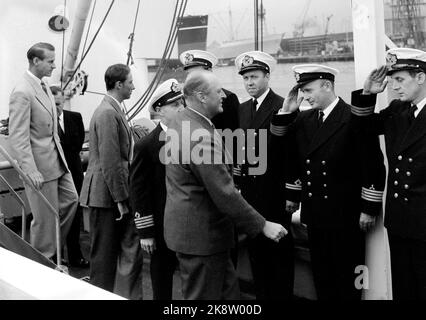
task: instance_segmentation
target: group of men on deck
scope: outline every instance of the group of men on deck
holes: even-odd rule
[[[106,95],[90,121],[90,157],[79,200],[89,213],[91,238],[90,283],[132,299],[141,299],[142,250],[151,255],[150,269],[154,299],[172,299],[173,274],[178,267],[182,281],[182,291],[184,299],[240,299],[235,250],[243,241],[247,245],[257,300],[290,300],[293,296],[294,268],[294,245],[290,228],[293,213],[301,208],[301,221],[307,228],[312,270],[317,297],[321,300],[360,300],[362,292],[355,284],[357,267],[365,265],[365,234],[375,227],[376,217],[381,213],[386,174],[379,136],[384,134],[388,166],[385,223],[389,235],[394,299],[426,299],[426,147],[426,52],[398,47],[387,52],[388,64],[372,71],[361,90],[353,92],[351,106],[336,95],[334,84],[339,71],[324,65],[310,64],[294,66],[295,84],[285,99],[274,92],[268,84],[276,62],[269,54],[258,51],[243,52],[234,61],[250,99],[240,104],[236,95],[224,88],[213,70],[218,61],[212,53],[192,49],[181,54],[180,58],[188,74],[183,87],[174,79],[165,80],[155,91],[148,106],[152,118],[159,119],[157,127],[139,141],[135,141],[122,104],[134,90],[130,68],[121,64],[110,66],[105,73]],[[60,131],[52,94],[41,79],[54,69],[54,47],[37,43],[28,53],[30,68],[11,95],[9,128],[12,153],[33,183],[59,209],[63,237],[67,234],[77,207],[77,192],[61,147]],[[54,221],[46,216],[33,189],[25,186],[34,218],[31,227],[31,243],[49,258],[54,256]],[[384,91],[387,84],[386,76],[392,77],[392,87],[400,97],[379,113],[374,113],[376,95]],[[312,107],[302,112],[299,107],[304,99]]]

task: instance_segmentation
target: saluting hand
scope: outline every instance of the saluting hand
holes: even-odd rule
[[[297,86],[295,86],[290,90],[285,99],[282,107],[279,111],[279,113],[292,113],[298,110],[303,100],[303,97],[298,98],[298,94],[299,90]]]
[[[263,230],[264,235],[268,238],[275,241],[275,242],[279,242],[281,238],[288,234],[288,231],[280,224],[268,221],[266,221]]]
[[[377,94],[383,92],[385,89],[387,85],[387,80],[386,78],[388,69],[389,68],[385,65],[373,70],[369,75],[366,80],[364,84],[363,93],[365,95],[373,94]]]

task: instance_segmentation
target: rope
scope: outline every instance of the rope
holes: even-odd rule
[[[87,50],[84,54],[78,65],[75,69],[72,75],[68,80],[68,81],[64,87],[63,89],[67,89],[66,88],[72,80],[76,73],[79,69],[82,63],[86,57],[92,46],[99,33],[105,22],[110,12],[115,1],[116,0],[112,0],[110,5],[101,23],[101,24],[95,34]]]
[[[64,60],[65,42],[65,27],[64,30],[62,32],[62,46],[61,63],[61,72],[60,81],[62,87],[63,74],[64,70]],[[64,0],[64,18],[65,20],[67,4],[67,0]]]
[[[95,9],[97,0],[95,0],[94,3],[92,10],[92,11],[88,27],[84,43],[82,51],[82,54],[80,60],[82,60],[83,56],[83,54],[85,51],[86,46],[88,38],[89,33],[91,28],[92,21]]]
[[[128,117],[131,120],[145,107],[147,102],[150,100],[155,89],[158,85],[166,69],[169,60],[176,42],[179,28],[178,21],[183,17],[188,1],[184,0],[180,3],[180,8],[179,5],[179,1],[177,0],[173,17],[173,19],[169,35],[163,55],[162,59],[160,63],[159,69],[156,74],[150,85],[143,95],[128,112],[129,113],[133,111],[132,115]],[[176,9],[179,7],[179,10]],[[177,10],[178,14],[176,15]]]
[[[135,16],[133,28],[132,32],[129,36],[130,42],[128,56],[127,62],[127,66],[129,65],[130,61],[131,58],[132,60],[132,65],[134,64],[132,56],[132,51],[134,38],[136,25],[138,16],[139,8],[140,4],[140,0],[138,0],[137,8]]]

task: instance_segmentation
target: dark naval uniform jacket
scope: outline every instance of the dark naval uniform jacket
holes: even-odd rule
[[[226,89],[222,89],[226,97],[223,99],[222,104],[223,112],[218,114],[212,118],[212,122],[215,126],[216,129],[223,129],[221,130],[227,129],[234,130],[239,127],[239,120],[238,111],[240,103],[237,96],[232,92]]]
[[[354,91],[352,97],[353,111],[368,127],[374,134],[385,134],[386,150],[389,166],[385,212],[385,225],[389,233],[401,237],[426,241],[426,112],[426,108],[422,109],[411,125],[408,118],[410,103],[397,100],[392,101],[388,107],[379,113],[374,113],[374,108],[376,101],[376,95],[361,95],[361,91]]]
[[[309,226],[317,228],[359,228],[359,218],[361,212],[374,216],[380,213],[385,176],[383,159],[378,140],[365,142],[351,123],[351,107],[340,98],[339,101],[318,130],[318,111],[313,109],[294,114],[283,114],[277,116],[277,122],[291,123],[286,127],[287,148],[289,148],[288,171],[286,178],[287,199],[296,202],[302,202],[301,215],[301,221]]]

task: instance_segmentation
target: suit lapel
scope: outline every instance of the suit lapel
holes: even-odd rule
[[[105,98],[108,102],[117,112],[120,116],[120,118],[129,136],[129,140],[131,137],[131,133],[129,125],[125,117],[125,115],[121,108],[116,101],[108,96],[105,96]]]
[[[262,127],[262,125],[269,117],[274,110],[275,105],[274,107],[272,104],[273,99],[275,94],[274,93],[271,88],[268,94],[257,111],[254,118],[253,119],[250,124],[249,127],[250,128],[256,129]]]
[[[414,120],[412,124],[408,130],[398,149],[398,153],[402,153],[401,152],[409,147],[426,134],[426,107],[423,107],[423,108],[418,115]],[[408,113],[408,109],[407,107],[407,111]]]
[[[40,84],[36,82],[36,80],[26,73],[25,72],[25,77],[30,85],[32,86],[35,91],[36,92],[35,97],[38,101],[49,113],[52,117],[53,118],[54,117],[53,110],[55,105],[52,100],[54,98],[49,95],[45,95],[47,94],[42,89]]]
[[[315,133],[308,150],[308,154],[310,154],[317,150],[320,146],[324,144],[330,137],[334,135],[337,130],[346,122],[349,120],[347,114],[345,117],[345,106],[343,102],[339,98],[339,103],[335,107],[326,119],[323,124]],[[312,117],[310,122],[313,122],[312,126],[317,124],[315,122],[317,121],[316,117]]]

